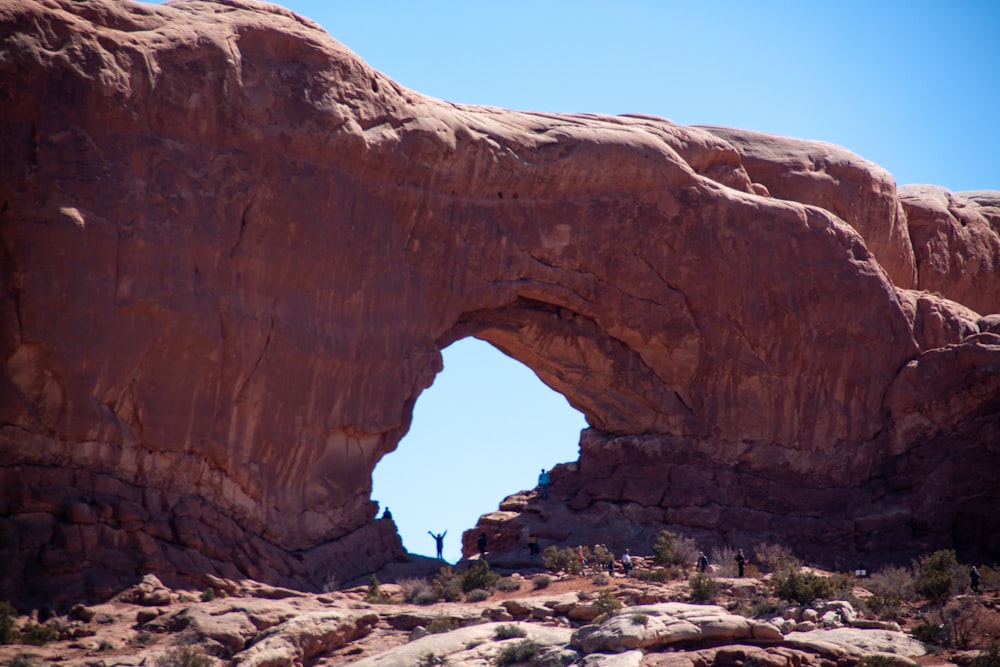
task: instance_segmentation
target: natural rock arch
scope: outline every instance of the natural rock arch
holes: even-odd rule
[[[835,506],[845,512],[841,532],[866,519],[890,541],[909,534],[899,519],[921,512],[939,490],[948,491],[910,548],[945,543],[959,514],[993,526],[971,499],[997,497],[987,469],[958,490],[950,473],[922,478],[926,465],[911,452],[963,438],[956,467],[966,470],[995,454],[999,375],[997,322],[944,299],[911,291],[916,268],[895,189],[885,172],[837,147],[710,128],[683,127],[659,118],[532,114],[449,104],[406,90],[368,67],[311,22],[271,6],[191,1],[162,7],[60,1],[47,4],[15,2],[0,13],[8,45],[0,71],[7,90],[27,91],[5,106],[1,195],[4,248],[0,403],[4,556],[10,563],[3,586],[22,597],[104,593],[144,569],[191,580],[206,572],[317,587],[324,572],[346,579],[403,555],[393,525],[375,519],[369,472],[406,431],[415,400],[440,368],[440,347],[460,336],[477,335],[524,362],[586,415],[593,428],[584,456],[632,448],[668,477],[683,457],[712,456],[735,494],[705,526],[737,508],[764,513],[750,480],[770,470],[783,494],[794,480],[810,482],[817,498],[795,501],[793,532],[827,526],[821,514]],[[689,520],[660,494],[596,489],[585,476],[564,482],[582,510],[594,499],[655,509],[651,521]],[[807,187],[771,197],[770,166],[802,163],[858,188]],[[845,506],[819,496],[867,486],[866,492]],[[860,190],[870,194],[842,206],[831,204]]]

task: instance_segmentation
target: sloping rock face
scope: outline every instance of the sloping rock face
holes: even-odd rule
[[[900,208],[883,173],[845,151],[809,144],[807,151],[830,179],[859,184],[863,202],[851,209],[853,187],[813,188],[800,198],[757,169],[753,135],[675,125],[659,118],[531,114],[449,104],[408,91],[371,69],[314,24],[275,6],[235,0],[148,6],[128,2],[13,1],[0,6],[2,290],[0,294],[0,545],[6,596],[25,601],[101,595],[149,570],[170,581],[196,582],[208,574],[314,588],[361,574],[404,554],[391,521],[376,520],[369,473],[407,430],[415,400],[441,367],[440,349],[461,337],[478,336],[523,362],[585,414],[590,425],[578,468],[573,505],[585,518],[594,498],[623,510],[659,508],[655,520],[692,522],[697,501],[656,493],[667,479],[694,479],[711,530],[738,526],[743,535],[811,536],[811,550],[844,549],[844,530],[872,525],[896,538],[920,534],[900,549],[952,543],[952,523],[961,515],[996,536],[998,520],[975,508],[996,505],[999,492],[987,473],[997,455],[998,338],[995,320],[934,295],[912,292],[912,257],[900,236]],[[923,450],[963,442],[930,487]],[[907,527],[930,491],[948,494],[942,510]],[[637,450],[649,466],[618,469],[624,450]],[[606,475],[622,477],[621,490],[606,492]],[[962,547],[995,549],[980,535]]]

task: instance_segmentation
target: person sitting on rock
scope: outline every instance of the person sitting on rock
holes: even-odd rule
[[[487,538],[485,533],[480,533],[477,539],[477,547],[479,551],[480,559],[484,559],[486,551],[487,543]]]

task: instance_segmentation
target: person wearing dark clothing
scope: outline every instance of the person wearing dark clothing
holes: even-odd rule
[[[545,499],[549,498],[549,490],[551,482],[550,477],[544,469],[542,469],[538,478],[538,485],[540,489],[540,498]]]
[[[486,549],[487,545],[487,539],[485,533],[480,533],[477,539],[477,547],[479,551],[481,559],[485,558]]]
[[[530,534],[528,538],[529,555],[534,556],[538,555],[539,551],[538,543],[537,538],[534,534]]]
[[[392,520],[392,515],[388,507],[386,507],[381,518],[384,520]]]
[[[971,588],[974,593],[979,594],[980,574],[978,570],[975,566],[971,566],[970,573],[970,580]]]
[[[439,560],[443,560],[443,542],[444,538],[447,533],[447,529],[443,533],[439,534],[435,534],[429,530],[428,533],[430,535],[435,539],[436,543],[437,557]]]
[[[700,573],[706,573],[709,563],[709,562],[704,552],[700,552],[700,555],[697,562],[697,567]]]
[[[735,559],[738,567],[738,576],[742,578],[744,575],[744,571],[746,560],[745,556],[742,549],[738,549],[737,555]]]

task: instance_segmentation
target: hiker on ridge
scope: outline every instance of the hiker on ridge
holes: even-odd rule
[[[538,478],[538,485],[540,489],[540,498],[545,499],[549,498],[549,489],[551,482],[550,477],[544,469],[542,469]]]
[[[443,542],[444,538],[447,533],[447,529],[443,533],[439,534],[435,534],[428,530],[428,534],[432,536],[436,541],[437,559],[439,560],[443,560]]]

